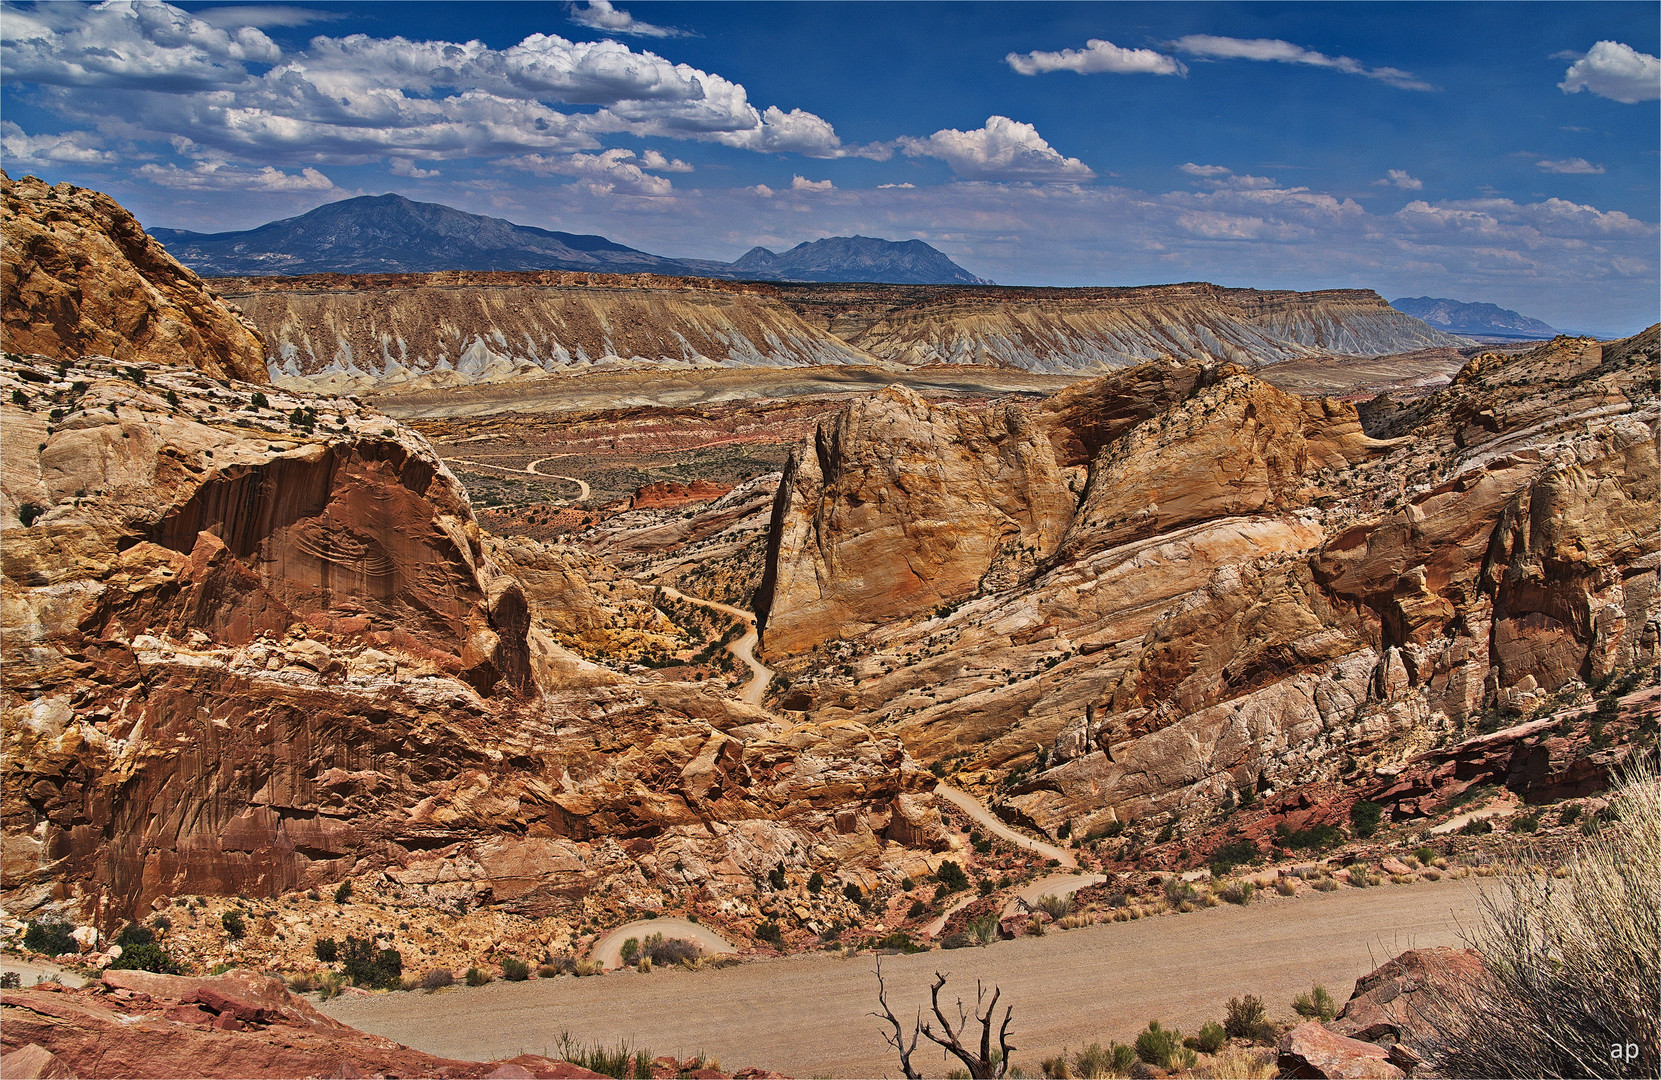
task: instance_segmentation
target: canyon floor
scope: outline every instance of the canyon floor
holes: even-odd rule
[[[1459,944],[1459,926],[1474,921],[1480,889],[1475,878],[1272,899],[1241,908],[1225,905],[1184,915],[1105,924],[962,950],[882,957],[890,1000],[902,1017],[926,1003],[934,972],[950,975],[944,996],[973,995],[975,978],[999,987],[1015,1009],[1011,1040],[1020,1048],[1012,1060],[1034,1076],[1042,1059],[1066,1046],[1131,1039],[1152,1017],[1190,1033],[1221,1015],[1228,996],[1255,993],[1269,1004],[1271,1016],[1289,1014],[1289,999],[1318,982],[1343,999],[1356,979],[1404,949]],[[743,1061],[796,1076],[890,1076],[898,1068],[876,1017],[875,957],[816,953],[704,971],[619,972],[602,978],[543,980],[421,994],[391,994],[336,999],[321,1006],[329,1015],[352,1026],[439,1055],[482,1061],[556,1046],[563,1031],[608,1046],[625,1040],[656,1053],[706,1054],[724,1061]],[[936,1074],[948,1066],[919,1053],[924,1070]]]

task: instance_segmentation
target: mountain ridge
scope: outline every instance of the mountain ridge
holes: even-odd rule
[[[922,240],[892,241],[868,237],[829,237],[803,243],[781,255],[757,246],[733,263],[662,256],[621,245],[601,235],[547,230],[390,193],[342,200],[250,229],[216,233],[158,227],[148,231],[180,261],[203,276],[289,276],[322,273],[422,273],[456,271],[534,272],[551,270],[602,273],[650,273],[674,277],[842,282],[879,281],[913,284],[986,284]]]
[[[1521,339],[1550,338],[1562,332],[1542,321],[1490,303],[1471,303],[1440,297],[1421,296],[1399,298],[1390,302],[1392,307],[1445,332],[1465,336]]]

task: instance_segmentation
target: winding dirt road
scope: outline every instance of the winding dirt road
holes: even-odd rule
[[[621,947],[630,936],[642,940],[654,933],[661,933],[667,938],[678,938],[696,942],[706,955],[736,952],[735,948],[721,936],[705,926],[678,918],[661,918],[625,924],[608,933],[594,945],[591,956],[610,969],[621,967]]]
[[[1230,905],[1132,922],[1105,924],[967,949],[884,957],[883,969],[895,1011],[905,1017],[925,1002],[934,971],[949,974],[948,992],[973,994],[976,977],[998,986],[1014,1009],[1014,1062],[1033,1076],[1045,1056],[1092,1041],[1130,1041],[1151,1017],[1193,1034],[1205,1020],[1218,1019],[1229,996],[1257,993],[1275,1016],[1288,1015],[1291,997],[1319,982],[1342,1000],[1356,979],[1406,948],[1459,944],[1457,919],[1469,927],[1477,921],[1478,882],[1449,880],[1263,900],[1241,909]],[[432,995],[400,993],[338,998],[320,1007],[339,1020],[433,1053],[479,1061],[554,1048],[562,1029],[583,1041],[611,1046],[625,1039],[653,1054],[706,1052],[730,1068],[754,1064],[796,1076],[866,1077],[897,1074],[897,1066],[870,1011],[877,1006],[873,956],[816,953],[697,972],[660,969],[644,976],[629,970],[602,977],[504,982]],[[918,1052],[917,1065],[938,1076],[948,1065]]]
[[[739,618],[749,627],[746,633],[727,645],[727,649],[737,659],[751,670],[753,677],[738,690],[739,699],[760,708],[774,672],[760,662],[754,652],[758,639],[755,614],[729,605],[683,593],[667,585],[657,585],[663,592],[684,601],[704,606]]]
[[[521,469],[502,466],[454,457],[443,458],[447,464],[451,463],[501,472],[511,475],[529,475],[544,479],[553,479],[571,482],[579,486],[579,496],[574,500],[566,500],[562,505],[571,505],[587,501],[591,495],[591,486],[577,477],[542,472],[537,470],[536,466],[553,458],[537,459]]]
[[[942,783],[936,786],[935,793],[962,809],[974,820],[996,835],[1015,845],[1057,861],[1063,867],[1076,869],[1078,865],[1075,857],[1065,849],[1043,842],[1012,829],[979,801],[965,792]]]

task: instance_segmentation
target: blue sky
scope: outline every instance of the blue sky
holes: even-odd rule
[[[822,236],[854,233],[930,241],[974,273],[1008,284],[1140,284],[1194,279],[1265,288],[1353,287],[1499,303],[1567,328],[1628,332],[1661,318],[1657,217],[1661,217],[1661,13],[1655,4],[822,4],[819,3],[6,4],[0,8],[0,150],[7,170],[109,190],[149,225],[212,231],[255,225],[353,195],[391,191],[539,226],[594,233],[661,254],[730,259],[757,243],[778,249]]]

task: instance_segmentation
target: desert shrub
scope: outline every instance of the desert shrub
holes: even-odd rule
[[[1213,854],[1210,860],[1210,868],[1214,877],[1224,877],[1237,866],[1249,864],[1257,860],[1260,854],[1254,844],[1247,840],[1240,839],[1227,842],[1219,847]]]
[[[1290,830],[1282,823],[1276,827],[1277,842],[1283,847],[1290,849],[1305,850],[1326,850],[1341,844],[1343,837],[1341,831],[1335,826],[1328,824],[1319,824],[1297,830]]]
[[[857,904],[863,901],[863,892],[856,883],[850,882],[843,887],[843,894],[846,899]]]
[[[1421,846],[1414,851],[1413,855],[1421,864],[1430,865],[1436,857],[1436,853],[1434,849],[1427,846]]]
[[[1354,888],[1366,888],[1372,884],[1364,866],[1357,864],[1348,868],[1348,881]]]
[[[1520,815],[1512,819],[1508,826],[1508,831],[1515,833],[1533,833],[1538,831],[1540,824],[1540,817],[1539,812],[1529,814]]]
[[[438,989],[452,986],[455,980],[451,971],[445,967],[428,971],[420,979],[418,985],[420,989],[430,992]]]
[[[158,915],[151,920],[151,926],[156,933],[164,933],[172,929],[172,922],[170,918],[165,915]]]
[[[1278,894],[1284,896],[1292,896],[1296,894],[1297,890],[1296,879],[1289,877],[1283,877],[1276,880],[1275,887]]]
[[[1043,895],[1036,900],[1036,907],[1050,916],[1052,920],[1059,921],[1072,913],[1075,906],[1074,898],[1070,895]]]
[[[1230,998],[1225,1008],[1224,1029],[1229,1038],[1241,1038],[1264,1043],[1273,1041],[1276,1037],[1275,1027],[1268,1020],[1264,1003],[1257,996],[1248,994],[1241,998]]]
[[[1308,992],[1297,995],[1292,1002],[1293,1011],[1306,1019],[1318,1019],[1324,1021],[1330,1021],[1336,1018],[1339,1006],[1324,986],[1317,984]]]
[[[971,940],[977,945],[982,946],[988,945],[998,937],[998,919],[995,911],[967,920],[966,931]]]
[[[1222,899],[1232,904],[1243,905],[1250,904],[1255,895],[1256,887],[1252,882],[1240,880],[1230,880],[1219,893]]]
[[[1437,1030],[1426,1049],[1427,1061],[1443,1076],[1655,1076],[1661,1069],[1661,875],[1661,781],[1649,761],[1626,768],[1611,798],[1612,819],[1576,846],[1562,880],[1519,863],[1505,867],[1496,888],[1479,899],[1479,920],[1468,940],[1484,959],[1490,976],[1477,985],[1457,988],[1430,1013]],[[1610,1048],[1635,1045],[1637,1061],[1614,1060]]]
[[[940,946],[943,950],[951,950],[969,947],[976,943],[965,933],[954,933],[946,935],[941,941]]]
[[[604,967],[598,960],[583,959],[574,961],[572,974],[577,977],[588,977],[603,973]]]
[[[1493,823],[1488,817],[1471,819],[1459,830],[1460,834],[1470,836],[1488,834],[1493,832]]]
[[[816,895],[822,891],[825,883],[823,876],[820,872],[814,871],[810,876],[805,886],[810,893]]]
[[[45,512],[45,508],[32,501],[25,501],[18,506],[17,515],[22,525],[28,527]]]
[[[555,978],[564,972],[558,965],[545,963],[537,967],[536,972],[538,978],[543,979]]]
[[[628,937],[622,944],[620,948],[620,957],[623,964],[632,965],[637,961],[640,955],[640,942],[638,938]]]
[[[784,944],[781,931],[777,924],[771,921],[764,921],[757,926],[755,932],[756,938],[767,943],[776,949],[782,949]]]
[[[560,1039],[557,1055],[560,1059],[603,1076],[647,1080],[652,1076],[651,1064],[653,1057],[649,1051],[634,1047],[625,1041],[613,1047],[579,1045],[569,1033],[563,1033]]]
[[[323,1000],[329,1000],[339,995],[346,984],[345,976],[335,972],[328,972],[320,976],[318,982],[318,993]]]
[[[1577,803],[1571,803],[1564,806],[1559,813],[1558,820],[1560,824],[1565,825],[1571,824],[1580,817],[1583,808],[1581,804]]]
[[[1174,1068],[1180,1059],[1180,1052],[1183,1048],[1181,1031],[1177,1029],[1163,1029],[1157,1020],[1151,1020],[1146,1029],[1137,1036],[1135,1042],[1135,1054],[1144,1063],[1164,1069]]]
[[[504,978],[510,981],[526,981],[530,975],[530,967],[526,962],[516,957],[508,956],[501,959],[500,964]]]
[[[1200,890],[1192,883],[1173,875],[1166,878],[1162,885],[1162,890],[1167,900],[1174,904],[1197,899]]]
[[[468,986],[473,987],[481,986],[493,981],[492,976],[475,966],[468,968],[464,976],[464,980]]]
[[[240,910],[232,909],[224,912],[221,917],[221,925],[227,935],[234,940],[243,938],[246,933],[246,921]]]
[[[657,965],[673,965],[696,959],[701,956],[701,948],[695,943],[681,938],[666,938],[660,933],[654,933],[646,939],[642,946],[642,953]]]
[[[310,972],[302,972],[287,978],[288,989],[293,992],[302,994],[311,992],[317,989],[318,985],[317,975]]]
[[[121,946],[125,949],[132,946],[151,944],[156,940],[153,931],[137,924],[132,924],[123,928],[117,936],[114,943]]]
[[[350,881],[343,881],[337,888],[334,894],[334,902],[337,904],[344,904],[348,902],[353,894],[353,887]]]
[[[1207,1021],[1201,1028],[1198,1036],[1185,1040],[1185,1045],[1207,1054],[1215,1054],[1226,1044],[1227,1035],[1222,1025],[1216,1021]]]
[[[874,945],[878,949],[899,951],[909,954],[925,951],[927,947],[916,943],[905,931],[895,931],[878,940]]]
[[[314,954],[318,960],[327,963],[334,963],[338,957],[338,944],[333,938],[319,938],[314,944]]]
[[[355,985],[376,988],[395,988],[401,983],[402,969],[402,957],[398,950],[389,948],[377,950],[373,940],[348,935],[344,940],[339,949],[345,977]]]
[[[960,865],[956,861],[947,860],[942,862],[936,873],[937,880],[950,891],[958,891],[968,888],[969,884],[967,876]]]
[[[111,969],[140,970],[175,975],[182,974],[181,966],[163,946],[152,941],[146,941],[122,946],[122,954],[109,964]]]
[[[769,883],[775,891],[784,889],[787,883],[784,869],[781,862],[768,872]]]
[[[1065,1062],[1066,1070],[1071,1076],[1093,1080],[1129,1076],[1137,1060],[1136,1051],[1130,1046],[1113,1041],[1106,1049],[1098,1043],[1089,1044],[1073,1054],[1070,1062]]]
[[[1379,803],[1368,801],[1359,801],[1351,806],[1349,816],[1352,828],[1356,835],[1363,838],[1369,837],[1376,833],[1382,822],[1383,807]]]

